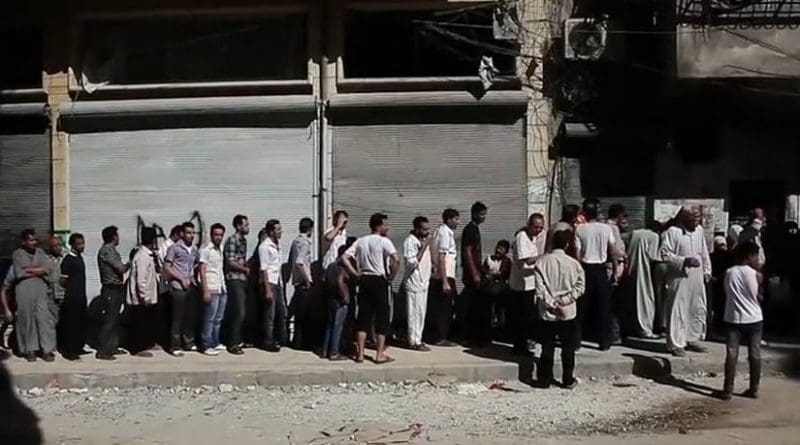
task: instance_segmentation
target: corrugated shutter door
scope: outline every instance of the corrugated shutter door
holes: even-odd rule
[[[510,124],[465,123],[429,124],[350,125],[333,127],[333,204],[335,209],[346,209],[351,215],[349,229],[355,235],[368,234],[368,217],[378,210],[387,213],[393,226],[391,238],[399,250],[415,216],[426,215],[435,227],[441,222],[441,212],[449,206],[461,212],[462,226],[469,221],[469,209],[475,201],[483,201],[489,208],[488,220],[482,228],[482,241],[485,255],[491,252],[499,239],[511,239],[515,231],[526,222],[525,146],[522,120]]]
[[[51,173],[49,132],[43,130],[41,133],[32,134],[0,135],[0,257],[10,256],[11,252],[18,246],[18,233],[27,228],[33,228],[41,235],[47,234],[51,228]]]
[[[647,198],[642,196],[634,197],[601,197],[597,199],[600,201],[600,210],[603,216],[607,216],[608,206],[615,204],[620,204],[625,207],[628,219],[628,223],[630,230],[639,229],[645,227],[647,215]]]
[[[194,211],[198,211],[203,221],[204,241],[208,240],[207,232],[211,224],[219,222],[226,226],[226,237],[230,234],[232,217],[239,212],[250,217],[251,232],[248,242],[249,253],[255,249],[258,231],[270,217],[282,220],[284,253],[287,257],[291,241],[297,234],[297,223],[301,217],[313,217],[313,161],[314,139],[309,137],[311,128],[219,128],[128,131],[71,135],[70,154],[71,212],[71,230],[85,234],[88,242],[86,253],[88,282],[90,297],[100,292],[95,254],[102,243],[101,229],[109,224],[120,227],[120,253],[125,257],[135,244],[138,215],[147,224],[157,223],[168,233],[172,226],[189,219]]]

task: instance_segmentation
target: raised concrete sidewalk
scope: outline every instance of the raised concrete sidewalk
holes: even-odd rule
[[[116,362],[101,362],[88,355],[79,362],[68,362],[59,356],[53,364],[40,361],[31,364],[16,356],[2,361],[11,373],[14,385],[22,389],[57,386],[61,388],[84,387],[191,386],[230,384],[238,386],[274,386],[330,384],[378,381],[420,381],[444,378],[454,381],[516,380],[530,375],[536,359],[513,357],[507,347],[498,345],[480,349],[456,348],[434,348],[428,353],[392,348],[389,353],[397,359],[394,363],[378,365],[368,361],[359,365],[353,362],[328,362],[311,353],[286,349],[276,354],[250,349],[242,357],[224,353],[214,358],[191,352],[181,358],[172,357],[161,351],[154,351],[154,358],[119,356]],[[699,372],[722,372],[725,346],[709,342],[709,352],[705,354],[688,353],[686,357],[678,358],[665,354],[663,342],[639,342],[629,347],[616,347],[606,353],[585,347],[578,353],[576,374],[582,378],[601,378],[633,374],[654,377],[672,374],[678,375]],[[762,350],[764,372],[785,371],[789,358],[800,351],[797,346],[784,345]],[[744,347],[740,353],[741,371],[746,370],[746,351]]]

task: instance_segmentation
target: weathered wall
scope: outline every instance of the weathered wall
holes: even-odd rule
[[[702,78],[799,76],[800,72],[800,29],[748,29],[698,28],[681,26],[677,28],[676,41],[676,55],[678,76],[686,78]]]

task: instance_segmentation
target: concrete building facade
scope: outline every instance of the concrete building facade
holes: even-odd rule
[[[117,2],[83,0],[55,4],[44,2],[11,2],[0,24],[20,62],[17,78],[3,79],[0,109],[4,134],[0,135],[0,191],[4,213],[16,215],[0,224],[6,255],[14,245],[14,234],[26,226],[63,235],[78,231],[88,235],[87,262],[91,263],[100,244],[100,228],[113,224],[120,228],[123,252],[135,244],[139,226],[156,224],[165,229],[191,218],[204,230],[213,222],[228,224],[235,213],[249,214],[255,228],[273,216],[283,221],[287,246],[301,217],[313,217],[322,232],[335,208],[351,211],[351,234],[365,233],[368,214],[383,210],[392,217],[397,242],[415,215],[424,214],[436,222],[445,206],[459,209],[466,219],[471,202],[483,200],[498,217],[487,224],[486,251],[523,224],[527,213],[552,209],[552,162],[547,158],[553,120],[550,102],[543,92],[543,60],[568,6],[543,0],[507,2],[461,1],[360,1],[342,0],[209,2],[188,0]],[[483,85],[478,74],[482,56],[491,56],[495,69],[491,85]],[[31,192],[19,197],[22,186]]]

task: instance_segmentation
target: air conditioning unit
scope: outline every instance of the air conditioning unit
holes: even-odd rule
[[[564,57],[568,60],[597,60],[602,56],[606,49],[607,36],[608,32],[608,16],[604,16],[577,18],[570,18],[565,21],[564,30]]]

